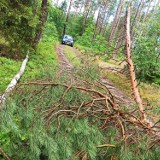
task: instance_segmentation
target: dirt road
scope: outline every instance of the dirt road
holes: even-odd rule
[[[99,80],[101,84],[102,83],[106,87],[113,96],[116,104],[119,105],[128,106],[132,106],[130,105],[134,104],[134,100],[133,100],[127,96],[124,92],[115,86],[111,81],[107,79],[102,75]],[[71,72],[74,67],[72,63],[72,62],[69,61],[66,56],[64,52],[64,47],[67,47],[62,45],[57,45],[56,50],[57,55],[59,63],[59,72],[60,74],[66,72],[71,73]],[[78,51],[74,48],[70,48],[74,54],[76,54],[80,51]]]

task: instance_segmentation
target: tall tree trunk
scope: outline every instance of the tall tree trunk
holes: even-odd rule
[[[96,5],[93,10],[93,17],[95,17],[96,12],[98,8],[97,7]]]
[[[57,0],[56,4],[58,7],[59,1],[59,0]]]
[[[102,5],[100,3],[100,5],[98,13],[98,17],[97,18],[95,27],[94,32],[92,39],[92,46],[93,44],[97,34],[97,30],[99,23],[99,22],[101,18]]]
[[[33,43],[33,47],[35,48],[40,40],[42,36],[43,31],[45,23],[47,19],[48,11],[48,0],[42,0],[41,8],[39,18],[39,22],[36,28],[35,37]]]
[[[134,98],[139,108],[139,110],[141,114],[141,118],[142,120],[146,120],[146,116],[142,102],[138,89],[137,82],[136,78],[135,71],[133,63],[131,56],[131,43],[130,28],[130,7],[129,7],[127,12],[127,16],[126,31],[126,52],[127,58],[129,69],[130,74],[130,78],[132,89],[134,94]]]
[[[136,8],[135,5],[136,7],[137,0],[134,0],[132,1],[130,7],[131,5],[130,12],[130,13],[131,18],[134,11],[134,8]]]
[[[104,24],[103,28],[102,29],[102,33],[103,37],[107,38],[106,37],[106,31],[109,23],[109,19],[112,13],[110,12],[112,11],[108,11]]]
[[[108,4],[108,0],[106,0],[105,3],[104,10],[103,8],[102,20],[99,32],[100,35],[102,31],[103,26],[104,27],[106,16]]]
[[[125,29],[124,25],[125,21],[125,17],[124,19],[121,23],[120,30],[117,38],[115,39],[117,39],[114,51],[113,52],[111,58],[114,59],[115,59],[118,52],[121,47],[125,41],[125,35],[124,37],[125,33]]]
[[[87,18],[90,8],[91,4],[91,0],[87,0],[85,10],[84,8],[84,12],[83,16],[84,14],[83,18],[82,29],[82,36],[85,30],[85,27]]]
[[[145,1],[147,0],[142,0],[140,4],[139,9],[137,11],[134,22],[133,23],[131,33],[131,38],[132,42],[135,36],[135,28],[139,27],[139,24],[141,20],[142,14],[141,13],[143,10],[146,2]]]
[[[134,17],[131,24],[131,39],[133,39],[134,29],[134,28],[137,18],[139,15],[141,11],[142,3],[143,5],[143,0],[141,0],[138,6]]]
[[[146,19],[148,15],[149,9],[150,9],[152,0],[150,0],[149,3],[146,13],[143,19],[143,24]]]
[[[63,35],[67,34],[66,33],[67,22],[68,22],[71,8],[72,4],[72,0],[70,0],[70,1],[67,13],[66,18],[65,25],[64,23]]]
[[[122,9],[122,2],[123,4],[122,0],[120,0],[117,8],[114,21],[113,21],[110,33],[109,38],[109,42],[112,41],[113,37],[117,27],[117,25],[119,22]]]

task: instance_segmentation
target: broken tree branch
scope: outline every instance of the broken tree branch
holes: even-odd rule
[[[6,160],[10,160],[10,159],[6,153],[5,153],[1,147],[0,148],[0,152]]]

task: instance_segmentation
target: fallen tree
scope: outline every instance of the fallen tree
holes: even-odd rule
[[[6,95],[14,89],[17,83],[21,77],[25,70],[26,66],[26,65],[28,61],[29,56],[27,54],[26,57],[22,63],[21,67],[18,73],[16,74],[7,87],[4,93],[0,98],[0,104],[1,104],[5,101],[6,97]]]
[[[116,136],[117,142],[121,142],[124,147],[127,153],[127,149],[131,144],[131,146],[142,140],[144,136],[148,136],[151,140],[148,145],[148,149],[153,147],[160,142],[158,132],[159,134],[159,122],[156,122],[151,126],[141,119],[141,114],[139,114],[139,109],[135,106],[131,108],[126,109],[125,107],[120,106],[115,103],[115,98],[107,89],[104,85],[98,82],[93,83],[77,78],[77,81],[74,83],[67,81],[64,84],[59,81],[55,82],[41,82],[43,81],[29,82],[22,85],[17,91],[21,93],[21,88],[28,87],[34,89],[26,99],[26,103],[29,104],[34,102],[36,104],[34,109],[38,111],[44,119],[46,127],[49,128],[58,124],[56,134],[58,136],[62,126],[63,126],[62,121],[65,117],[70,119],[66,129],[71,125],[72,121],[86,118],[91,120],[88,121],[93,125],[97,123],[99,124],[99,129],[103,132],[108,132],[109,128],[114,128],[117,132]],[[112,146],[117,147],[116,145],[107,143],[108,141],[104,142],[104,144],[97,146],[99,149],[99,146],[112,147]],[[49,105],[44,106],[43,104],[46,98],[50,101],[44,103]],[[53,95],[48,94],[52,90]],[[84,151],[82,157],[87,153]],[[57,95],[54,100],[51,98]],[[78,102],[74,100],[78,97]],[[66,134],[69,132],[66,130]],[[102,154],[100,151],[100,155]]]

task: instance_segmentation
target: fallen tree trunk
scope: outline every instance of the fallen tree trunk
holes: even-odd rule
[[[29,56],[27,54],[26,57],[23,62],[19,71],[12,80],[7,87],[4,93],[0,98],[0,104],[4,103],[4,102],[6,98],[6,94],[12,91],[16,85],[22,75],[23,74],[26,67],[26,65],[28,61]],[[0,108],[1,110],[1,106]]]
[[[142,120],[146,120],[146,115],[144,111],[144,109],[140,95],[138,90],[136,77],[135,72],[134,66],[133,63],[131,56],[131,43],[130,28],[130,8],[128,8],[127,15],[126,33],[126,50],[128,65],[129,66],[130,78],[132,89],[134,94],[134,98],[139,108],[140,113],[141,111]]]

